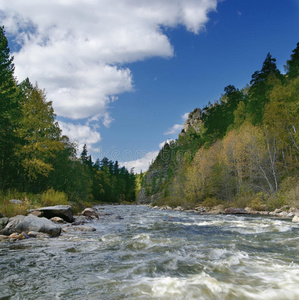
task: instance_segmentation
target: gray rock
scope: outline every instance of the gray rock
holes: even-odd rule
[[[248,211],[244,210],[246,209],[239,208],[229,207],[231,208],[226,208],[223,213],[226,214],[248,214]]]
[[[299,223],[299,215],[295,215],[292,220],[292,222],[297,223]]]
[[[19,233],[33,231],[41,232],[46,233],[52,237],[55,237],[60,235],[61,231],[61,227],[55,224],[51,221],[45,218],[39,218],[35,216],[31,215],[27,216],[18,216],[10,219],[10,221],[7,225],[2,232],[2,234],[6,235],[10,235],[13,233]]]
[[[44,217],[48,218],[46,219],[50,219],[53,217],[59,217],[63,219],[68,222],[73,222],[74,220],[73,214],[73,210],[71,206],[69,205],[58,205],[56,206],[52,206],[39,208],[38,211],[42,212]]]
[[[43,212],[34,210],[32,211],[31,211],[27,214],[30,215],[28,214],[33,215],[37,217],[42,217],[43,216]]]
[[[93,227],[85,225],[73,225],[71,226],[66,226],[62,228],[63,232],[69,233],[72,232],[90,232],[95,231],[97,230]]]
[[[12,199],[8,201],[11,203],[16,204],[20,204],[24,203],[20,200]]]
[[[95,209],[91,208],[86,208],[82,211],[81,215],[88,217],[92,217],[90,218],[94,217],[97,218],[98,216],[98,214]]]
[[[58,217],[54,217],[49,220],[55,223],[59,223],[62,224],[66,223],[62,218]]]
[[[86,223],[90,220],[88,217],[84,216],[74,216],[74,220],[73,225],[82,225]]]
[[[26,216],[20,215],[14,217],[9,219],[9,221],[5,227],[2,231],[1,233],[4,235],[8,235],[7,236],[17,231],[15,229],[19,223],[22,222],[25,217]]]
[[[4,235],[0,235],[0,243],[2,241],[6,241],[8,238],[8,236]]]

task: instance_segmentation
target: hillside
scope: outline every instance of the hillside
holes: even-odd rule
[[[198,108],[190,113],[182,131],[176,140],[166,144],[150,167],[147,173],[142,175],[142,186],[137,198],[138,203],[149,203],[162,205],[191,207],[197,205],[213,206],[220,204],[242,207],[249,206],[259,209],[281,207],[284,203],[299,207],[299,182],[298,178],[299,152],[299,42],[285,65],[286,73],[282,74],[277,68],[275,59],[268,53],[261,69],[253,74],[249,85],[240,90],[231,85],[224,88],[224,93],[218,100],[202,109]]]

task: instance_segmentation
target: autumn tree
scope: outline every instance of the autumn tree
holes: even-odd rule
[[[19,85],[21,100],[20,108],[21,112],[21,117],[19,121],[20,126],[17,130],[17,134],[20,140],[20,144],[17,146],[16,155],[21,163],[23,174],[24,172],[24,185],[33,191],[39,191],[44,187],[46,179],[53,170],[53,166],[50,162],[51,158],[55,157],[57,153],[63,149],[63,145],[60,140],[61,132],[55,118],[54,110],[50,101],[47,101],[45,92],[43,90],[39,89],[37,85],[33,86],[28,78]]]

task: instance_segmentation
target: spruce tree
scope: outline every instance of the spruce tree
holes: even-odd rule
[[[2,188],[8,188],[12,177],[13,177],[12,171],[14,170],[13,165],[13,148],[15,143],[16,137],[14,132],[18,123],[17,121],[18,115],[17,107],[18,105],[16,97],[16,84],[14,78],[14,70],[13,57],[11,57],[7,39],[5,35],[4,27],[0,27],[0,184]]]

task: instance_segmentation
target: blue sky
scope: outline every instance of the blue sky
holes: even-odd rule
[[[63,131],[81,145],[87,143],[90,154],[96,159],[104,156],[124,163],[128,168],[135,167],[135,171],[146,170],[150,161],[154,158],[162,142],[177,137],[187,113],[198,107],[202,108],[209,102],[219,99],[225,86],[232,84],[241,89],[249,82],[253,73],[260,69],[268,51],[276,58],[279,69],[284,72],[283,67],[299,40],[299,0],[226,0],[222,1],[210,0],[164,0],[142,1],[138,0],[68,1],[41,1],[3,0],[0,4],[0,20],[5,26],[10,46],[14,55],[18,81],[27,76],[48,92],[48,99],[52,101]]]

